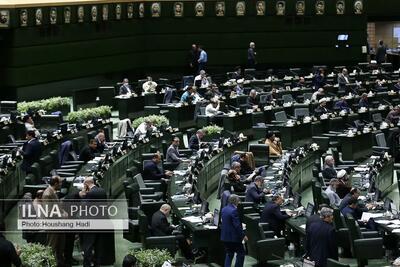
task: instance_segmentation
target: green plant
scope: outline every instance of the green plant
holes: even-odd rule
[[[50,111],[54,111],[59,109],[62,107],[66,106],[70,106],[70,99],[66,97],[54,97],[52,98],[39,100],[35,101],[25,102],[26,101],[17,103],[17,108],[19,112],[25,113],[29,110],[34,112],[40,110]]]
[[[70,123],[83,122],[90,120],[93,118],[109,118],[111,115],[111,107],[109,106],[99,106],[101,107],[82,109],[77,111],[71,112],[67,115],[67,119]]]
[[[157,267],[162,266],[162,264],[166,261],[171,261],[174,259],[173,258],[169,252],[165,249],[139,249],[141,250],[130,249],[128,252],[129,255],[135,256],[140,266],[145,267]]]
[[[142,123],[147,120],[148,120],[156,127],[164,126],[168,126],[169,125],[169,121],[166,116],[160,115],[151,115],[144,117],[140,117],[136,119],[132,122],[132,127],[136,128]]]
[[[208,125],[210,126],[206,126],[202,128],[202,131],[206,134],[204,135],[208,135],[221,134],[221,133],[223,129],[222,127],[215,125]]]
[[[52,250],[51,247],[40,245],[42,244],[35,244],[32,243],[24,245],[21,248],[21,252],[20,256],[22,263],[23,267],[56,267],[56,260]]]

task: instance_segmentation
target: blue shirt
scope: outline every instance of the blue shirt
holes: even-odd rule
[[[199,63],[207,63],[208,59],[207,54],[203,49],[200,53],[199,59]]]
[[[183,102],[189,103],[190,101],[190,95],[189,91],[187,91],[183,93],[181,97],[180,101]]]

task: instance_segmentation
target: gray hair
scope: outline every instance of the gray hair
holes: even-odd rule
[[[338,179],[334,178],[332,178],[329,183],[331,185],[332,185],[338,182]]]
[[[240,203],[240,199],[238,195],[234,194],[232,194],[230,195],[228,200],[229,204],[232,204],[236,206]]]
[[[265,179],[261,176],[257,176],[254,178],[254,182],[261,181],[263,182],[264,180]]]
[[[168,204],[163,204],[160,208],[160,210],[165,211],[170,211],[171,210],[171,206]]]
[[[320,216],[322,219],[333,215],[333,210],[331,208],[325,207],[323,208],[322,208],[320,212]]]
[[[233,162],[231,166],[231,169],[233,169],[237,167],[240,167],[242,165],[238,162]]]
[[[325,158],[325,163],[327,163],[329,161],[334,160],[333,156],[331,155],[327,155]]]

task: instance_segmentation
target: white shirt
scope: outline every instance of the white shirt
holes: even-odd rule
[[[210,83],[209,79],[205,76],[203,78],[200,74],[196,76],[194,80],[194,84],[195,84],[197,83],[195,82],[200,80],[201,82],[200,88],[208,88],[210,84]]]
[[[142,87],[145,93],[155,92],[157,85],[157,83],[153,81],[148,81],[144,83]]]
[[[341,201],[341,200],[337,193],[333,190],[331,186],[328,186],[326,190],[325,191],[325,192],[328,197],[330,201],[331,206],[333,204],[337,206],[339,206]]]
[[[134,135],[138,135],[141,138],[145,137],[146,134],[148,129],[145,122],[144,122],[140,124],[137,128],[134,134]],[[155,128],[154,126],[150,129],[154,130]]]
[[[215,109],[211,103],[207,105],[205,111],[205,115],[209,117],[211,117],[217,115],[219,111],[220,106],[218,102],[218,105]]]

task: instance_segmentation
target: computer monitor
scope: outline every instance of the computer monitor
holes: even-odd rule
[[[218,209],[214,209],[213,218],[213,225],[218,227],[219,223],[220,214]]]
[[[340,41],[347,41],[349,36],[348,34],[340,34],[337,36],[337,40]]]
[[[305,215],[307,218],[311,216],[314,212],[314,205],[310,203],[309,204],[308,202],[307,207],[305,211]]]

